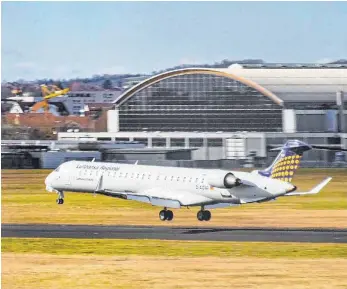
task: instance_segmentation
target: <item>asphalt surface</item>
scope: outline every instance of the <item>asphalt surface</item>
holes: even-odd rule
[[[294,242],[333,243],[347,243],[347,229],[343,230],[325,229],[301,229],[287,228],[283,229],[267,228],[247,228],[225,227],[181,227],[159,226],[116,226],[82,225],[19,224],[2,224],[1,232],[3,237],[36,238],[66,238],[97,239],[101,238],[114,239],[152,239],[175,240],[192,240],[215,241],[247,241]]]

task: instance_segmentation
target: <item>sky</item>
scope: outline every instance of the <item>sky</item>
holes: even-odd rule
[[[148,73],[181,64],[214,63],[224,59],[237,60],[249,58],[262,59],[268,62],[297,63],[309,63],[326,62],[347,57],[347,2],[1,2],[1,81],[12,81],[20,79],[31,80],[43,78],[64,79],[76,77],[90,77],[97,74]]]

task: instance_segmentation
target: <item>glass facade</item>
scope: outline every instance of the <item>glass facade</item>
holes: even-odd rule
[[[212,74],[197,74],[190,74],[173,76],[162,80],[134,93],[128,100],[119,106],[119,125],[120,131],[211,131],[259,131],[278,132],[282,130],[282,107],[278,105],[269,98],[258,91],[238,81],[225,77]]]
[[[185,145],[185,139],[183,138],[171,138],[170,142],[172,147],[184,147]]]

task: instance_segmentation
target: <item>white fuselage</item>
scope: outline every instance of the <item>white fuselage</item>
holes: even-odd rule
[[[181,202],[182,205],[197,205],[223,203],[245,203],[257,201],[273,199],[286,193],[294,188],[292,184],[274,179],[264,177],[256,173],[252,173],[214,169],[203,169],[138,165],[111,163],[76,161],[71,161],[63,164],[56,170],[51,173],[46,179],[45,183],[48,190],[63,191],[86,192],[93,192],[100,190],[117,193],[130,193],[138,195],[148,195],[152,191],[168,191],[172,194],[186,194],[197,196],[189,200]],[[216,179],[229,173],[231,173],[237,178],[251,183],[253,185],[242,185],[230,188],[217,187],[213,186],[209,183],[211,177]]]

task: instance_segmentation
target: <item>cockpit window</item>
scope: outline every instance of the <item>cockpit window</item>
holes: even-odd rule
[[[59,172],[60,166],[59,166],[53,171],[58,172]]]

